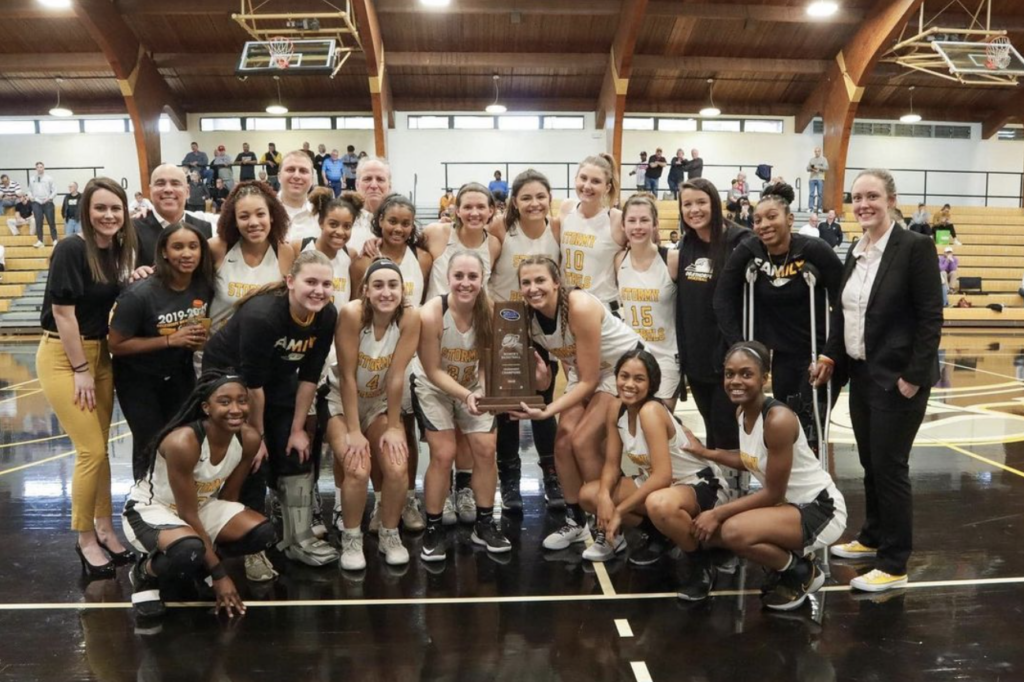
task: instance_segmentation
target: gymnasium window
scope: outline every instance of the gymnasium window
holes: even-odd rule
[[[81,120],[39,120],[39,130],[41,134],[56,134],[81,133]]]
[[[997,135],[997,140],[1024,140],[1024,128],[1012,128],[1008,127],[1000,130]]]
[[[649,131],[655,129],[655,123],[653,117],[642,118],[638,117],[625,117],[623,120],[623,129],[628,130]]]
[[[408,128],[424,130],[430,129],[434,130],[439,129],[451,129],[451,117],[447,116],[437,116],[423,115],[421,116],[408,116]]]
[[[782,120],[772,119],[743,119],[743,132],[782,134],[784,131],[784,125]]]
[[[126,119],[83,119],[84,133],[124,133],[126,130]]]
[[[696,119],[690,118],[659,118],[657,122],[658,131],[675,132],[695,132],[698,128],[698,123]]]
[[[293,117],[291,120],[291,128],[294,130],[331,130],[333,127],[333,122],[331,117]]]
[[[544,116],[542,128],[546,130],[583,130],[585,126],[583,116]]]
[[[454,129],[475,130],[494,129],[495,125],[495,121],[493,116],[453,116]]]
[[[169,133],[171,130],[171,122],[169,116],[165,115],[161,115],[158,124],[159,132],[164,133]],[[134,125],[130,118],[128,120],[128,133],[134,133]]]
[[[32,120],[0,120],[0,135],[27,135],[36,133],[36,122]]]
[[[707,132],[741,132],[742,121],[738,119],[706,119],[701,121],[701,130]]]
[[[498,127],[500,130],[525,131],[540,130],[540,116],[498,116]]]
[[[200,130],[205,132],[210,131],[239,131],[243,129],[242,124],[242,119],[238,117],[231,117],[229,118],[201,118],[200,123]]]
[[[287,118],[281,117],[249,117],[245,119],[245,129],[255,131],[282,131],[287,130]],[[226,127],[220,130],[227,130]],[[236,130],[234,127],[230,130]]]
[[[372,130],[374,127],[374,120],[372,116],[349,116],[347,117],[337,117],[337,125],[338,129],[351,129]]]

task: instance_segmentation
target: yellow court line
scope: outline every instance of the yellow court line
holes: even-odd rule
[[[14,396],[1,400],[0,399],[0,404],[6,403],[12,401],[20,400],[20,399],[34,395],[42,392],[42,389],[33,389],[28,392],[21,395]]]
[[[41,460],[32,462],[0,471],[0,476],[2,476],[46,463],[67,457],[76,453],[75,448],[70,450]],[[129,432],[109,438],[108,442],[114,442],[131,436],[131,432]]]
[[[38,378],[33,378],[35,379],[26,380],[6,387],[2,390],[8,390],[16,388],[32,383],[39,382]]]
[[[592,562],[597,579],[602,591],[605,596],[613,596],[617,595],[606,568],[603,562]],[[588,548],[593,544],[593,539],[589,538],[584,542]]]
[[[935,445],[949,448],[959,453],[1017,475],[1024,478],[1024,471],[1022,471],[969,451],[965,449],[947,442],[937,441],[931,439]]]
[[[954,362],[940,361],[940,364],[944,364],[950,366],[969,370],[978,373],[988,374],[989,375],[1012,380],[1020,383],[1020,380],[1016,377],[981,369],[967,365],[962,365]]]
[[[48,437],[24,441],[20,441],[6,444],[0,444],[0,449],[2,449],[39,443],[68,437],[66,433],[64,433]],[[119,426],[126,423],[125,419],[117,422],[112,423],[111,427]]]
[[[403,606],[501,604],[572,602],[591,602],[678,599],[676,591],[651,593],[568,595],[508,596],[502,597],[453,597],[393,599],[351,599],[250,601],[246,604],[247,608]],[[131,602],[42,602],[38,603],[12,603],[0,604],[0,611],[130,609]],[[963,587],[977,587],[1024,584],[1024,576],[1001,578],[973,579],[911,582],[897,591],[916,589],[935,589]],[[710,593],[710,597],[756,596],[761,594],[760,589],[742,590],[717,590]],[[214,606],[213,602],[167,602],[167,606],[173,608],[210,608]],[[821,588],[820,592],[851,592],[849,585],[832,585]]]
[[[942,388],[932,388],[932,395],[947,395],[966,392],[1000,389],[1000,392],[1005,392],[1001,389],[1013,389],[1024,390],[1024,384],[1015,380],[1016,381],[1005,382],[982,386],[965,386]]]

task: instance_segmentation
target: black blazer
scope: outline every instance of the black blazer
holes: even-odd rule
[[[160,223],[154,212],[150,211],[144,218],[132,219],[136,231],[138,247],[136,266],[153,266],[155,261],[155,253],[157,241],[162,230]],[[210,223],[187,214],[183,221],[198,228],[208,240],[212,237],[212,227]]]
[[[868,370],[873,380],[885,389],[893,389],[900,377],[909,383],[923,387],[932,387],[938,379],[938,350],[943,322],[942,290],[934,242],[926,237],[909,231],[897,224],[893,227],[869,295],[865,325],[865,351]],[[848,359],[844,337],[845,318],[842,307],[842,295],[856,263],[852,247],[847,256],[838,302],[833,311],[831,331],[824,354],[837,362],[837,370],[845,374]]]

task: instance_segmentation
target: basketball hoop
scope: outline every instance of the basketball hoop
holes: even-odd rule
[[[987,45],[985,67],[990,70],[1003,70],[1007,68],[1011,61],[1011,55],[1010,53],[1012,46],[1009,39],[1004,36],[999,36],[990,41]]]
[[[288,69],[294,52],[294,45],[292,40],[286,37],[278,36],[270,39],[267,43],[270,58],[272,65],[279,69]]]

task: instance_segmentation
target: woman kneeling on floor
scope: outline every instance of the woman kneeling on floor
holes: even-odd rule
[[[749,471],[762,485],[760,490],[700,514],[693,521],[693,536],[706,545],[726,548],[765,567],[768,573],[762,591],[762,600],[767,609],[792,610],[803,604],[807,595],[820,589],[826,579],[812,553],[835,542],[845,529],[847,516],[844,498],[811,450],[795,413],[780,401],[765,396],[764,387],[769,377],[769,352],[762,343],[746,341],[732,345],[725,357],[724,388],[732,403],[737,406],[740,451],[708,450],[687,430],[690,443],[687,449],[697,455],[732,468]]]
[[[600,480],[586,483],[580,491],[580,506],[588,512],[596,514],[600,528],[595,541],[583,554],[584,559],[606,561],[627,548],[621,525],[647,527],[649,533],[656,527],[674,540],[689,555],[691,564],[703,566],[707,563],[690,531],[691,519],[727,500],[727,487],[716,464],[696,457],[684,449],[688,442],[681,424],[657,396],[662,377],[658,360],[646,350],[638,349],[626,352],[615,365],[615,378],[618,398],[608,405],[606,421],[608,437],[605,463]],[[703,599],[712,587],[707,571],[691,571],[695,584],[688,580],[683,592],[691,599]],[[662,552],[652,544],[632,553],[631,563],[645,565],[657,562]],[[640,469],[640,474],[633,478],[623,475],[621,466],[623,455]]]
[[[219,556],[243,556],[269,549],[275,539],[273,527],[265,517],[237,502],[241,488],[262,442],[257,431],[245,423],[250,409],[248,389],[239,376],[213,371],[204,374],[180,410],[149,446],[149,470],[132,488],[123,513],[125,533],[132,545],[146,554],[130,572],[133,589],[132,604],[138,618],[160,617],[166,612],[159,590],[169,580],[211,579],[216,598],[216,612],[224,611],[230,617],[244,614],[246,609],[231,578],[227,574]]]

